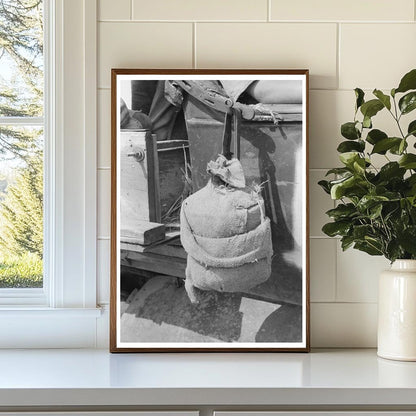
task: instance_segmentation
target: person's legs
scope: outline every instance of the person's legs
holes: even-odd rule
[[[152,124],[152,132],[156,134],[158,141],[170,139],[177,115],[180,109],[176,107],[166,100],[165,95],[165,81],[158,81],[158,83],[149,114]]]
[[[133,110],[140,111],[148,115],[150,110],[155,93],[157,85],[157,81],[149,80],[131,80],[131,109]]]
[[[260,103],[269,104],[295,104],[302,103],[302,82],[293,80],[260,80],[253,83],[248,87],[247,92],[249,94]]]

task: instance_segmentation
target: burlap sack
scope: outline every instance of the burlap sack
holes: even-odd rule
[[[241,188],[236,188],[228,186],[217,186],[211,180],[204,188],[187,198],[183,203],[181,211],[181,243],[188,254],[185,287],[191,302],[198,302],[197,292],[194,287],[204,290],[212,290],[228,292],[238,292],[245,291],[265,281],[270,277],[271,269],[272,246],[270,220],[264,216],[264,202],[260,194],[247,187]]]

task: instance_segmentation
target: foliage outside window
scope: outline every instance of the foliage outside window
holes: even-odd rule
[[[39,0],[0,0],[0,288],[43,287],[43,153],[44,107],[43,96],[44,71],[43,44],[43,2]]]

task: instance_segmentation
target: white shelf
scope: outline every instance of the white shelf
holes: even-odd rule
[[[155,354],[111,354],[103,350],[0,350],[0,408],[27,406],[31,408],[38,406],[197,406],[325,406],[409,406],[416,408],[416,363],[388,361],[377,357],[375,350],[316,350],[309,354],[301,353],[257,353],[203,354],[199,353]]]

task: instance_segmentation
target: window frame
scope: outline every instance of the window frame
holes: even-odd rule
[[[44,116],[24,117],[0,116],[0,124],[15,127],[29,127],[27,126],[42,127],[44,130],[44,137],[48,137],[48,111],[51,92],[49,80],[49,62],[52,61],[51,56],[51,51],[49,47],[49,37],[52,32],[49,27],[51,22],[50,15],[53,0],[43,0],[44,4],[44,34],[43,34],[45,50],[44,51],[44,66],[45,70],[44,77],[44,95],[43,102]],[[10,288],[0,289],[0,307],[7,305],[19,306],[17,305],[46,306],[49,301],[48,291],[50,271],[48,262],[43,260],[43,288]],[[44,224],[44,230],[43,234],[44,243],[50,244],[46,237],[46,233],[48,221],[44,208],[43,216]],[[44,206],[48,205],[50,199],[45,191],[45,185],[47,181],[46,175],[44,175]],[[46,159],[50,160],[47,154],[47,149],[44,147],[44,169],[46,172],[47,164]],[[44,140],[46,146],[47,140]]]
[[[96,131],[96,50],[97,0],[45,0],[45,132],[44,169],[45,184],[44,223],[45,248],[44,267],[44,289],[5,289],[0,295],[0,333],[7,335],[0,338],[0,347],[95,347],[97,342],[97,324],[97,319],[101,313],[96,304],[96,197],[97,175],[96,148],[97,144]]]

